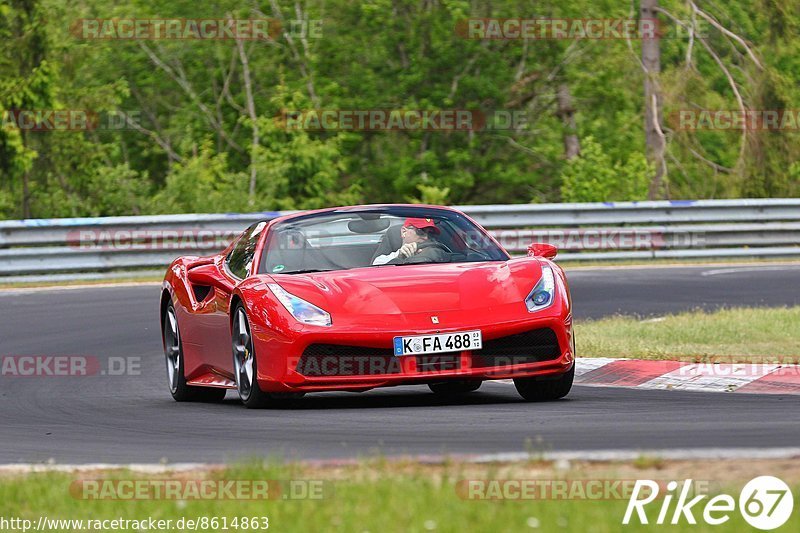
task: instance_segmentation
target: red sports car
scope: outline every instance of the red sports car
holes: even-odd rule
[[[371,205],[332,208],[283,216],[251,225],[222,253],[208,257],[184,256],[173,261],[164,278],[160,312],[170,391],[176,401],[221,401],[227,389],[235,389],[246,407],[263,407],[313,391],[362,391],[390,385],[426,384],[434,393],[445,395],[465,394],[477,390],[485,379],[511,379],[524,399],[536,401],[559,399],[570,391],[574,373],[574,349],[570,294],[564,273],[552,260],[557,250],[548,244],[532,244],[527,257],[512,258],[480,225],[453,208],[418,205]]]

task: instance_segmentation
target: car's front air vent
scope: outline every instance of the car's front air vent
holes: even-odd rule
[[[560,357],[561,352],[555,332],[549,328],[541,328],[517,334],[503,337],[483,342],[483,349],[473,351],[473,367],[481,367],[504,366],[552,360]]]
[[[298,372],[306,376],[332,376],[396,374],[401,372],[400,360],[394,356],[392,349],[373,348],[347,345],[325,344],[312,344],[306,348],[296,368]]]
[[[192,288],[195,298],[199,302],[205,300],[208,296],[211,290],[211,286],[195,285],[193,283]]]

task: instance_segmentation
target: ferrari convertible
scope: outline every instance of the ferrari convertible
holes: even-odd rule
[[[557,251],[551,244],[532,243],[526,256],[512,258],[485,229],[460,211],[445,207],[414,205],[366,205],[296,213],[252,224],[218,255],[179,257],[167,268],[159,304],[169,390],[176,401],[221,401],[229,388],[235,390],[245,407],[265,407],[315,391],[360,391],[395,385],[427,385],[434,394],[455,396],[476,391],[485,380],[512,380],[522,398],[532,401],[556,400],[568,394],[574,377],[574,345],[570,295],[564,271],[552,261]]]

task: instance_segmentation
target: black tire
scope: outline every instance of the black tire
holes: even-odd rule
[[[270,395],[261,390],[257,380],[257,358],[253,347],[248,318],[244,307],[240,302],[235,308],[233,313],[232,336],[232,353],[237,391],[242,402],[247,408],[256,409],[268,407],[272,401]],[[249,375],[247,371],[247,364],[251,365]]]
[[[262,391],[256,378],[258,371],[258,362],[250,333],[249,319],[244,307],[240,302],[234,310],[233,316],[232,339],[232,351],[237,390],[242,403],[249,409],[260,409],[280,406],[286,401],[302,398],[305,393],[269,393]],[[251,360],[252,368],[249,377],[245,371],[242,356],[243,348],[248,354],[245,359]],[[246,334],[244,338],[241,334],[243,328]]]
[[[527,401],[539,402],[556,400],[565,396],[570,392],[573,382],[575,370],[574,362],[569,371],[556,377],[540,377],[518,378],[514,379],[515,386],[519,394]]]
[[[220,388],[191,386],[187,384],[184,372],[184,358],[182,346],[182,341],[173,304],[170,302],[163,317],[162,338],[164,342],[166,364],[169,389],[174,400],[178,402],[194,402],[217,403],[222,401],[225,397],[226,389]]]
[[[456,380],[451,381],[432,383],[427,385],[434,394],[442,396],[455,396],[465,394],[476,391],[481,387],[483,381],[477,380]]]

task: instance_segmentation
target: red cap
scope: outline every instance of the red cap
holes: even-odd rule
[[[439,228],[436,226],[431,218],[407,218],[402,226],[407,227],[413,227],[419,229],[431,228],[432,232],[439,234],[440,232]]]

